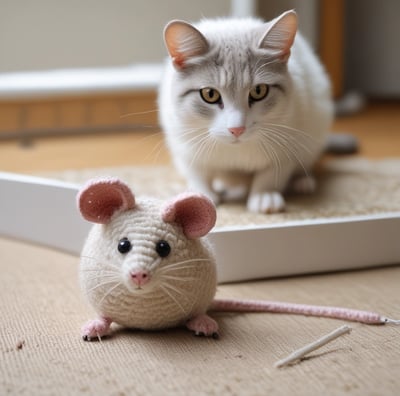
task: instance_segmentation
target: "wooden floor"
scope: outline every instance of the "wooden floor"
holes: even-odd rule
[[[170,160],[160,132],[133,131],[131,132],[111,132],[107,134],[37,138],[27,145],[15,140],[0,141],[0,171],[28,173],[97,167],[125,166],[143,164],[153,165],[167,164]],[[333,127],[334,131],[341,131],[351,133],[359,138],[361,145],[361,149],[358,155],[365,156],[369,158],[400,157],[400,101],[371,102],[358,114],[337,119]]]

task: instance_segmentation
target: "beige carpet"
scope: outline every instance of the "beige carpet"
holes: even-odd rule
[[[113,336],[100,342],[86,343],[80,339],[80,325],[93,315],[81,297],[77,280],[78,258],[43,248],[0,238],[0,395],[291,395],[398,395],[400,388],[400,326],[370,326],[352,323],[353,332],[315,352],[298,364],[280,369],[273,368],[273,364],[296,349],[342,325],[344,321],[279,314],[216,314],[221,328],[220,340],[197,338],[181,328],[163,332],[149,333],[116,329]],[[289,197],[287,214],[269,217],[249,216],[238,206],[220,208],[220,224],[253,223],[289,219],[371,213],[400,210],[400,160],[372,163],[361,160],[331,162],[319,175],[321,187],[315,197]],[[219,286],[218,296],[254,298],[352,307],[377,311],[390,317],[400,318],[400,265],[379,269],[261,281]],[[169,168],[147,169],[108,169],[106,174],[116,174],[136,186],[138,192],[168,196],[181,190],[182,182]],[[104,174],[104,170],[90,170],[81,173],[67,172],[59,177],[80,183],[95,174]]]
[[[371,161],[361,158],[332,160],[326,163],[316,173],[318,185],[316,194],[310,195],[291,195],[286,198],[287,205],[286,212],[267,216],[248,212],[242,203],[234,204],[223,204],[218,209],[218,215],[217,226],[256,225],[306,219],[327,218],[400,211],[400,159],[391,159],[376,161]],[[163,198],[167,198],[183,191],[186,187],[185,183],[173,168],[168,166],[145,166],[143,167],[125,167],[47,173],[41,175],[79,184],[83,183],[90,178],[100,176],[116,176],[129,183],[137,195],[148,195]]]
[[[183,329],[152,333],[117,331],[113,337],[99,342],[88,343],[80,340],[80,326],[93,315],[81,298],[77,280],[78,258],[12,241],[0,240],[0,296],[1,302],[0,347],[0,395],[281,395],[398,395],[400,387],[400,326],[372,326],[352,324],[353,332],[311,354],[308,359],[294,366],[278,369],[273,367],[274,362],[286,356],[294,350],[340,326],[344,321],[275,314],[219,314],[215,316],[221,325],[220,340],[197,338]],[[387,315],[400,318],[400,266],[366,271],[255,282],[219,286],[219,296],[230,297],[263,298],[307,303],[330,304],[377,310]]]

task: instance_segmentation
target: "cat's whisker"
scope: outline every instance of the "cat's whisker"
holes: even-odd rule
[[[280,136],[287,144],[287,146],[291,148],[296,155],[300,156],[304,156],[305,153],[309,154],[307,155],[312,155],[312,150],[310,146],[310,144],[306,144],[292,135],[292,134],[282,130],[269,129],[274,132],[276,136]],[[300,147],[302,149],[302,153],[300,149]]]
[[[190,128],[184,128],[180,133],[180,135],[186,138],[188,134],[189,135],[194,135],[196,136],[203,131],[203,128],[194,128],[188,129]]]
[[[208,147],[208,144],[210,139],[208,135],[206,135],[197,143],[199,147],[198,148],[196,152],[194,154],[191,161],[190,162],[189,167],[193,167],[194,164],[197,160]]]
[[[150,110],[138,112],[136,112],[121,114],[120,116],[121,120],[123,118],[132,117],[137,115],[141,115],[154,113],[160,111],[157,109],[154,109]]]
[[[162,151],[167,151],[164,140],[162,139],[156,143],[150,152],[146,155],[146,159],[153,157],[153,163],[157,163]]]
[[[166,146],[161,142],[157,145],[158,147],[155,153],[154,157],[153,164],[155,164],[159,163],[159,159],[161,155],[161,153],[166,152],[164,153],[170,154]]]
[[[316,144],[318,143],[317,139],[305,131],[286,125],[281,124],[277,124],[269,122],[265,124],[267,127],[269,126],[278,128],[283,131],[287,130],[296,133],[309,140],[308,143],[312,144]]]
[[[159,131],[155,131],[157,132],[150,133],[146,133],[146,135],[138,139],[138,144],[141,144],[149,140],[153,139],[158,136],[161,138],[160,141],[163,142],[162,133]],[[158,141],[157,143],[159,143]]]
[[[180,134],[181,136],[184,140],[186,144],[190,144],[203,136],[207,135],[208,133],[208,129],[206,128],[186,128],[182,130]]]
[[[276,149],[280,149],[286,156],[289,161],[291,161],[291,159],[287,154],[285,145],[279,140],[281,139],[277,139],[277,132],[276,134],[274,130],[266,129],[262,131],[261,130],[261,134],[263,139],[271,148],[273,147],[275,148],[275,152],[276,154]]]
[[[197,148],[197,146],[201,143],[204,138],[207,138],[208,132],[209,131],[205,128],[185,128],[181,133],[182,137],[184,137],[186,145]],[[186,137],[189,136],[189,138]]]
[[[193,145],[191,144],[193,143],[197,144],[197,141],[199,141],[203,138],[208,137],[208,131],[206,130],[204,131],[203,131],[196,133],[196,135],[187,140],[185,140],[185,143],[189,145]]]
[[[262,142],[262,147],[264,148],[264,152],[268,155],[271,160],[273,165],[275,182],[275,186],[279,187],[279,180],[281,179],[281,175],[282,167],[281,159],[275,148],[274,144],[269,144],[267,145]]]
[[[277,189],[279,186],[279,181],[281,177],[282,164],[281,161],[280,157],[275,148],[275,144],[274,140],[270,141],[268,136],[265,140],[267,140],[267,142],[261,141],[261,146],[264,152],[271,160],[273,167],[274,171],[275,185]],[[269,144],[264,144],[267,143]]]
[[[209,139],[205,142],[204,146],[205,146],[204,148],[206,151],[205,155],[206,161],[210,160],[213,151],[214,151],[216,144],[216,140],[214,139]]]
[[[193,167],[193,165],[197,160],[200,157],[204,155],[208,158],[210,158],[214,149],[216,145],[216,141],[211,138],[208,128],[192,128],[190,129],[186,129],[183,131],[183,135],[196,134],[189,139],[185,139],[185,143],[190,146],[197,149],[194,154],[188,167]]]
[[[298,138],[287,132],[279,129],[269,127],[269,128],[265,130],[276,137],[282,138],[280,139],[283,140],[285,144],[290,145],[291,145],[294,150],[296,150],[299,148],[296,146],[300,146],[306,153],[311,154],[311,148],[307,145],[300,141]],[[300,156],[300,152],[297,151],[297,152]]]
[[[193,125],[187,123],[183,123],[182,126],[182,128],[179,133],[183,135],[187,133],[199,132],[208,130],[208,126],[207,125],[194,127]]]
[[[211,159],[211,154],[216,150],[217,144],[217,140],[213,139],[210,151],[209,152],[209,159]]]
[[[200,157],[202,153],[206,152],[209,153],[209,150],[206,150],[210,147],[207,144],[209,140],[213,140],[210,135],[209,131],[207,127],[203,127],[191,128],[187,127],[186,128],[184,124],[184,129],[180,131],[180,135],[187,146],[195,149],[195,153],[192,158],[191,163],[188,167],[193,167],[193,163]]]
[[[303,165],[296,155],[294,154],[286,143],[285,139],[284,139],[276,133],[272,137],[271,134],[271,130],[265,131],[270,133],[265,133],[264,136],[265,140],[268,141],[269,146],[271,147],[275,146],[277,148],[285,155],[289,162],[299,162],[300,166],[304,169]],[[279,154],[278,157],[279,159]]]
[[[310,151],[312,147],[309,146],[318,144],[317,143],[316,139],[312,137],[312,136],[301,130],[276,124],[269,123],[261,130],[274,134],[279,134],[280,136],[284,136],[287,141],[293,143],[294,146],[298,145],[302,146],[305,150]]]
[[[304,165],[300,157],[300,153],[298,153],[297,149],[295,146],[291,145],[287,138],[284,134],[281,134],[277,131],[269,130],[274,133],[274,141],[278,144],[279,144],[282,149],[282,151],[289,155],[289,157],[291,156],[293,161],[297,162],[304,172],[304,174],[308,177],[310,176],[308,171]]]

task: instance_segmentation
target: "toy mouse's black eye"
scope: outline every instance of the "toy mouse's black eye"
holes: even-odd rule
[[[156,251],[159,256],[163,258],[168,256],[170,254],[171,250],[169,243],[164,240],[161,240],[156,243]]]
[[[126,238],[123,238],[119,241],[118,246],[118,250],[121,254],[125,254],[129,252],[131,250],[132,246],[130,241]]]

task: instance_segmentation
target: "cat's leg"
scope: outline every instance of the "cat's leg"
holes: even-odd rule
[[[280,169],[278,176],[274,169],[269,168],[255,173],[247,202],[247,207],[249,211],[259,213],[277,213],[283,211],[285,207],[285,201],[282,194],[290,178],[293,171],[292,167],[286,167],[286,169]]]
[[[212,187],[215,192],[219,195],[222,201],[226,202],[239,201],[243,200],[247,197],[251,181],[251,175],[249,174],[234,172],[219,172],[214,179],[212,183]]]
[[[212,185],[214,178],[215,173],[211,170],[204,169],[200,169],[193,167],[185,169],[184,173],[188,182],[189,189],[203,194],[210,198],[214,202],[215,206],[219,204],[221,200],[219,194],[213,190]]]

